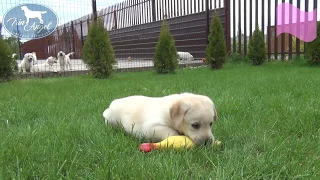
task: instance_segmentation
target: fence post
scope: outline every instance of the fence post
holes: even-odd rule
[[[153,0],[151,1],[152,5],[152,21],[156,21],[156,17],[155,8],[155,0]]]
[[[19,51],[19,58],[22,59],[21,47],[20,36],[19,38],[20,34],[18,28],[18,24],[16,25],[17,29],[17,34],[18,34],[17,38]],[[1,35],[1,31],[2,25],[0,22],[0,37]]]
[[[72,39],[72,52],[75,52],[76,54],[75,49],[75,40],[74,29],[74,25],[73,21],[71,21],[71,25]]]
[[[82,48],[84,44],[83,35],[83,30],[82,23],[83,23],[81,19],[80,24],[80,30],[81,42]]]
[[[270,0],[268,0],[268,19],[267,34],[267,39],[268,55],[268,61],[272,60],[271,59],[271,37],[272,39],[271,32],[271,4]]]
[[[292,36],[293,35],[289,34],[289,50],[288,55],[289,53],[288,59],[292,59]],[[293,15],[292,9],[290,7],[289,12],[289,16],[292,17]],[[289,21],[290,27],[292,24],[292,20],[290,17]],[[293,3],[292,0],[289,0],[289,2],[292,6]]]
[[[115,8],[114,13],[114,29],[117,29],[117,13]]]
[[[227,53],[229,56],[229,54],[231,50],[231,46],[230,29],[230,0],[226,0],[224,1],[225,9],[225,35],[226,41]],[[220,4],[220,1],[219,2]]]
[[[18,36],[17,38],[18,42],[19,54],[19,58],[22,59],[21,45],[20,37]]]
[[[298,38],[296,38],[296,55],[299,59],[300,55],[300,39]],[[300,0],[297,0],[297,8],[300,9]],[[297,22],[300,22],[300,16],[297,16]],[[297,31],[300,32],[298,30],[299,26],[297,26]]]
[[[97,15],[96,4],[96,0],[92,0],[92,5],[93,15],[93,19],[96,20],[97,20]]]
[[[305,12],[308,12],[309,10],[308,6],[309,4],[309,0],[305,0]],[[307,44],[305,41],[304,43],[304,51],[303,52],[305,56],[306,53],[306,48],[307,50],[306,46]],[[308,15],[305,15],[305,21],[304,19],[305,25],[307,23],[308,19]],[[317,17],[316,18],[317,23],[318,22],[317,19]],[[304,33],[306,36],[306,31]],[[316,17],[317,15],[317,14],[316,12]]]
[[[206,45],[208,45],[209,41],[208,37],[209,35],[209,31],[210,33],[209,28],[210,30],[209,19],[209,0],[207,0],[205,1],[206,9],[205,13],[206,19],[205,17],[206,23]]]
[[[59,50],[54,51],[56,52],[54,53],[56,53],[62,49],[61,46],[61,42],[60,31],[57,27],[57,45],[56,49],[57,49]]]
[[[284,61],[285,59],[285,35],[283,32],[281,35],[281,43],[280,41],[281,45],[281,49],[280,47],[281,55],[281,60]],[[285,22],[285,16],[284,18],[285,14],[285,9],[283,5],[282,8],[281,22]],[[282,3],[285,3],[285,0],[282,0]],[[306,3],[308,4],[307,0]]]
[[[65,51],[66,53],[67,49],[66,51],[67,47],[66,37],[67,33],[65,24],[64,23],[62,34],[62,40],[63,42],[62,47],[63,51]]]
[[[242,36],[241,23],[241,0],[239,0],[238,3],[238,34],[237,32],[238,38],[238,53],[242,55],[241,45],[242,41],[241,43],[242,38],[241,40]],[[258,17],[258,16],[259,15],[255,16]]]

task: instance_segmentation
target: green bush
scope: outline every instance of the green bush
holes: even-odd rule
[[[14,75],[15,69],[16,71],[16,62],[12,57],[12,52],[9,46],[4,39],[0,35],[0,82],[8,81],[11,80]]]
[[[236,47],[235,52],[239,54],[245,54],[244,53],[244,42],[241,43],[241,53],[239,51],[239,46],[238,37],[236,37]],[[233,48],[233,44],[234,44],[232,40],[231,42],[231,50],[229,51],[234,51]],[[248,44],[247,42],[247,46],[248,48]]]
[[[316,39],[311,42],[307,43],[306,44],[306,58],[308,62],[308,64],[313,65],[320,65],[320,22],[318,22],[317,25],[317,35]]]
[[[177,50],[175,44],[174,38],[171,36],[169,28],[165,20],[163,20],[161,29],[160,33],[156,47],[154,56],[153,60],[154,62],[154,66],[156,73],[160,74],[164,74],[175,73],[177,68],[179,67],[178,57]]]
[[[107,78],[111,76],[111,75],[114,71],[113,66],[116,62],[115,60],[114,51],[107,31],[104,27],[103,22],[99,17],[97,21],[93,21],[90,25],[88,34],[87,39],[84,44],[83,51],[83,61],[87,64],[90,71],[95,78]]]
[[[224,31],[219,17],[216,13],[212,20],[210,29],[210,33],[208,38],[209,42],[206,48],[206,61],[210,68],[213,69],[221,69],[226,61],[227,57],[226,46],[226,42],[224,36]]]
[[[233,53],[231,53],[229,57],[229,62],[232,63],[238,64],[242,63],[246,63],[250,61],[249,60],[245,55],[242,55],[237,52]]]
[[[16,55],[15,59],[16,58],[17,59],[21,59],[19,51],[19,42],[17,37],[12,36],[5,39],[5,40],[9,46],[10,50],[11,48],[12,53],[15,53]]]
[[[266,50],[265,46],[264,35],[262,31],[260,30],[258,26],[257,27],[253,33],[252,37],[250,40],[249,44],[249,48],[248,57],[253,65],[259,65],[263,64],[267,56],[266,55]]]

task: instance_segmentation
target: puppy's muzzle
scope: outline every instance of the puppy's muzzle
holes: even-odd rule
[[[213,139],[209,137],[207,139],[206,137],[203,141],[203,144],[206,145],[212,145],[213,143]]]
[[[212,139],[209,139],[204,141],[204,145],[208,145],[212,144]]]
[[[28,59],[29,63],[30,63],[34,60],[31,58]]]

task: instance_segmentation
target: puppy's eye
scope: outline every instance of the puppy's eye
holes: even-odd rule
[[[211,121],[210,125],[211,127],[213,123]]]
[[[198,129],[200,128],[200,124],[198,123],[193,123],[192,126],[193,128]]]

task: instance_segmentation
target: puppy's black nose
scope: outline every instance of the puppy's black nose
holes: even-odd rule
[[[208,145],[212,144],[212,139],[211,138],[207,138],[206,140],[205,138],[204,145]]]

